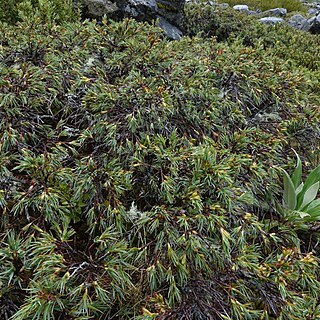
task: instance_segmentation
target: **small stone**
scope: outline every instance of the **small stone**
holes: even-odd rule
[[[218,6],[223,9],[230,7],[229,6],[229,4],[227,3],[219,3]]]

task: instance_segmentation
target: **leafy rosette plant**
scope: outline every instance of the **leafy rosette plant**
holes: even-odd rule
[[[304,222],[312,222],[320,220],[320,198],[317,197],[320,187],[320,165],[310,172],[305,181],[306,182],[302,182],[302,163],[298,154],[296,152],[297,164],[291,176],[283,169],[282,170],[284,174],[284,181],[283,204],[285,217],[290,221],[301,220]]]

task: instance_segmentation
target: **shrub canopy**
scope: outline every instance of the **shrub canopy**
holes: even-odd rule
[[[181,42],[168,42],[157,28],[130,20],[117,23],[104,21],[101,25],[91,22],[77,22],[54,25],[41,22],[39,18],[12,26],[0,24],[0,198],[2,240],[0,247],[0,317],[17,320],[38,319],[240,319],[303,319],[320,316],[318,302],[320,285],[318,260],[317,233],[311,230],[308,235],[282,220],[275,207],[281,196],[277,166],[286,167],[292,146],[313,167],[319,159],[319,64],[301,64],[303,52],[297,51],[289,61],[281,44],[266,45],[261,39],[273,28],[255,25],[254,45],[243,44],[243,38],[229,35],[228,43],[219,42],[214,38],[185,37]],[[305,35],[278,28],[270,37],[288,38],[298,47],[305,42]]]

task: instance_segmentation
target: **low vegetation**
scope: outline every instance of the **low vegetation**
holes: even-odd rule
[[[265,26],[230,11],[208,11],[206,7],[186,6],[186,31],[191,35],[177,42],[167,40],[160,29],[133,20],[92,22],[68,21],[60,24],[49,16],[31,15],[15,24],[0,23],[0,318],[16,320],[153,319],[239,319],[316,319],[320,317],[319,296],[319,236],[317,219],[305,219],[302,224],[288,218],[288,187],[282,182],[285,169],[288,178],[308,182],[307,176],[320,162],[320,112],[318,45],[320,37],[280,27]],[[299,179],[293,178],[292,172],[302,172],[302,163],[305,170]],[[295,152],[301,157],[297,165]]]
[[[78,12],[72,7],[72,0],[57,0],[53,1],[43,0],[9,0],[5,1],[0,1],[0,21],[2,21],[10,24],[14,24],[19,21],[33,19],[37,17],[41,19],[42,23],[60,23],[68,21],[73,21],[78,20],[79,16]]]
[[[263,11],[276,8],[285,8],[289,11],[287,12],[298,11],[305,11],[305,8],[300,0],[224,0],[218,2],[227,3],[231,6],[242,4],[244,5],[248,5],[250,9],[259,9]]]

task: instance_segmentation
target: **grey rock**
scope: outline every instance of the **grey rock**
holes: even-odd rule
[[[275,9],[271,9],[263,12],[264,15],[270,16],[274,16],[283,17],[287,15],[287,9],[283,8],[273,8]]]
[[[320,14],[319,14],[316,16],[311,18],[306,22],[308,23],[310,27],[308,31],[314,34],[320,34]]]
[[[249,12],[249,7],[246,5],[237,5],[233,6],[233,9],[238,11],[245,12],[247,12],[245,13]]]
[[[126,0],[128,1],[117,0],[117,5],[124,14],[138,19],[141,20],[150,20],[155,17],[155,16],[158,12],[158,9],[157,4],[155,0]]]
[[[182,26],[183,14],[183,9],[185,4],[185,0],[105,0],[73,0],[74,5],[81,8],[83,18],[89,18],[100,19],[105,15],[112,19],[117,20],[126,17],[133,17],[138,20],[151,22],[158,18],[159,16],[164,19],[158,25],[163,28],[166,34],[173,39],[180,39],[182,33],[178,26]]]
[[[319,10],[315,8],[311,8],[308,10],[308,14],[311,15],[318,15],[316,14],[320,11]]]
[[[261,21],[259,22],[266,24],[273,24],[282,23],[285,21],[281,18],[275,17],[265,17],[258,20]]]
[[[261,11],[259,10],[254,11],[250,10],[246,13],[249,15],[256,15],[261,13]]]
[[[92,19],[100,18],[105,15],[111,15],[118,11],[119,9],[116,4],[108,0],[80,0],[80,5],[86,18],[94,18]]]
[[[157,1],[159,8],[163,8],[170,11],[178,11],[182,10],[184,6],[185,0],[169,0],[171,1],[165,0],[157,0]]]
[[[169,0],[171,1],[163,0],[156,0],[159,10],[159,14],[172,24],[178,27],[182,24],[183,16],[183,14],[182,14],[185,2],[185,0]]]
[[[308,23],[306,18],[300,14],[296,14],[291,17],[288,22],[288,25],[294,28],[299,30],[308,31],[310,27],[310,26]]]
[[[183,35],[183,33],[180,29],[173,25],[164,18],[162,16],[158,16],[158,17],[157,25],[162,29],[163,29],[166,35],[169,39],[176,40],[180,40]]]

